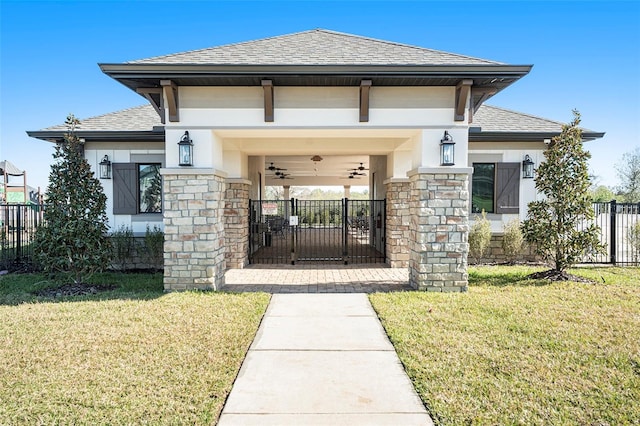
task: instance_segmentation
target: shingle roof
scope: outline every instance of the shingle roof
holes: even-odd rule
[[[499,65],[503,63],[403,44],[321,29],[307,31],[274,37],[155,57],[127,62],[131,64],[187,64],[232,65]]]
[[[8,160],[3,160],[5,161],[0,161],[0,173],[4,174],[5,170],[8,175],[23,175],[21,174],[25,173],[16,166]]]
[[[154,126],[163,126],[159,116],[151,105],[147,104],[142,106],[134,107],[102,115],[84,119],[80,119],[80,123],[77,127],[77,131],[152,131]],[[67,127],[63,124],[58,125],[42,129],[42,131],[67,131]]]
[[[481,127],[482,132],[524,132],[547,133],[560,132],[564,123],[559,122],[523,113],[484,104],[474,113],[472,127]]]

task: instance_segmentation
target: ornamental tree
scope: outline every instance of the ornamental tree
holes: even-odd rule
[[[589,191],[590,185],[587,162],[591,155],[583,149],[581,130],[578,126],[580,122],[580,113],[574,109],[574,118],[571,123],[564,125],[559,136],[554,137],[548,148],[544,153],[545,159],[538,167],[535,182],[536,189],[543,195],[544,199],[529,203],[527,218],[523,223],[522,228],[525,239],[535,247],[535,252],[554,267],[548,276],[563,279],[567,278],[565,270],[576,263],[586,254],[602,253],[605,247],[599,242],[599,228],[590,219],[595,218]]]
[[[622,158],[616,165],[617,174],[621,184],[617,189],[618,193],[622,195],[623,201],[631,203],[640,202],[640,148],[636,148],[633,150],[622,155]]]
[[[107,237],[106,197],[99,181],[95,176],[84,156],[83,142],[74,134],[79,122],[72,114],[65,120],[68,130],[62,143],[57,144],[53,157],[56,161],[52,164],[47,192],[47,207],[45,208],[43,225],[38,228],[34,243],[34,251],[40,264],[47,273],[68,276],[76,283],[83,283],[92,273],[105,269],[110,263],[110,243]]]

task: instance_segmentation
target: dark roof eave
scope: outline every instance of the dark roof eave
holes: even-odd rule
[[[493,132],[473,131],[471,127],[469,134],[469,142],[542,142],[546,139],[550,139],[560,134],[560,132]],[[605,132],[597,132],[587,131],[582,133],[583,142],[586,142],[602,138],[605,134]]]
[[[463,76],[476,74],[484,76],[495,74],[500,75],[519,75],[523,76],[530,72],[533,65],[513,65],[497,64],[475,65],[374,65],[370,64],[362,65],[225,65],[199,64],[150,64],[128,63],[103,63],[98,65],[103,72],[113,77],[122,75],[124,77],[157,75],[162,76],[169,74],[190,75],[216,74],[225,75],[256,75],[267,74],[284,75],[291,74],[352,75],[357,74],[396,75],[413,74],[436,75],[458,75]]]
[[[165,136],[164,127],[160,129],[151,131],[85,131],[79,130],[75,132],[76,136],[90,142],[165,142]],[[38,131],[26,131],[28,136],[46,141],[53,142],[62,141],[67,131],[59,130],[42,130]]]

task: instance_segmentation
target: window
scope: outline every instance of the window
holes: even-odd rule
[[[472,213],[481,213],[483,209],[486,213],[509,214],[518,214],[519,212],[520,163],[473,163],[472,188]]]
[[[162,188],[160,172],[161,164],[157,163],[112,163],[113,185],[113,213],[134,215],[144,213],[161,213]]]
[[[161,213],[161,201],[162,189],[160,172],[160,164],[138,164],[138,171],[139,205],[139,213]]]
[[[472,213],[481,213],[483,210],[487,213],[494,213],[495,165],[494,163],[473,163],[472,190]]]

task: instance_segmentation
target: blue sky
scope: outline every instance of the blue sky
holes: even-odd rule
[[[616,185],[615,165],[624,153],[640,145],[640,1],[499,2],[361,1],[258,2],[170,1],[0,1],[0,159],[7,159],[28,172],[28,184],[46,187],[52,151],[51,144],[28,137],[24,132],[62,123],[69,112],[83,118],[144,104],[144,99],[102,73],[96,64],[119,62],[318,28],[322,28],[415,45],[514,64],[533,64],[534,68],[528,76],[489,100],[489,104],[565,122],[572,119],[571,109],[577,108],[582,114],[584,127],[607,133],[604,139],[586,144],[593,156],[590,167],[603,184]]]

